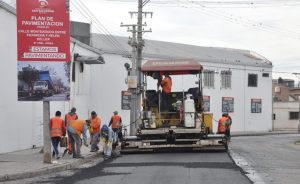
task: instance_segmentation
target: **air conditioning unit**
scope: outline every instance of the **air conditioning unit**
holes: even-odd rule
[[[280,88],[281,87],[277,86],[275,88],[275,93],[280,93]]]

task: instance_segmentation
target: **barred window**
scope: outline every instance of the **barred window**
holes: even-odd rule
[[[228,88],[231,88],[231,80],[232,72],[228,70],[224,71],[221,71],[221,88],[226,88],[224,89]]]
[[[298,120],[299,118],[299,112],[289,112],[289,119],[292,120]]]
[[[216,73],[212,70],[204,70],[203,75],[204,73],[204,87],[213,88],[214,86],[214,73]]]
[[[257,83],[258,78],[257,74],[248,74],[248,86],[251,87],[257,87],[257,85],[258,81]]]

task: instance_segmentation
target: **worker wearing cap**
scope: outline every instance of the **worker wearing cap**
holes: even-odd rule
[[[91,114],[90,123],[91,121],[89,128],[91,140],[91,152],[94,152],[99,150],[99,147],[97,146],[98,142],[99,134],[100,136],[101,119],[98,117],[96,112],[94,111],[92,111]]]
[[[118,138],[120,138],[121,140],[122,134],[121,136],[122,131],[119,130],[122,128],[122,120],[120,116],[118,115],[118,111],[114,111],[113,114],[114,114],[111,118],[109,125],[110,128],[110,125],[114,133],[114,139],[117,143],[118,142]]]
[[[53,147],[53,152],[52,156],[54,157],[56,154],[56,159],[57,159],[61,158],[59,156],[58,145],[60,141],[62,136],[66,133],[66,129],[64,121],[61,118],[61,112],[56,110],[55,117],[51,118],[50,121],[50,135]]]
[[[76,108],[74,107],[72,107],[70,112],[65,115],[65,127],[67,127],[70,121],[75,120],[79,119],[78,118],[78,116],[76,112]],[[70,136],[68,133],[68,148],[64,151],[64,155],[67,150],[69,154],[72,154],[72,145],[70,141]]]
[[[71,120],[68,125],[67,130],[70,136],[69,138],[71,143],[72,147],[73,158],[83,158],[82,154],[81,156],[81,151],[80,151],[82,143],[81,136],[82,135],[85,147],[86,146],[88,146],[87,141],[87,134],[88,128],[86,123],[90,120]]]
[[[71,111],[65,115],[65,121],[66,125],[64,126],[67,126],[70,121],[73,120],[77,120],[78,118],[78,116],[76,112],[76,108],[74,107],[72,107]]]
[[[110,129],[107,125],[103,125],[101,128],[101,137],[103,144],[103,150],[104,158],[110,158],[112,155],[112,151],[113,137],[113,133],[112,129]]]

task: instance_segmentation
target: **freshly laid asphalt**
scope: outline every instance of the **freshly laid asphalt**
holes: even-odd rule
[[[44,176],[31,179],[23,180],[22,183],[53,183],[57,184],[61,183],[66,184],[111,184],[115,183],[122,184],[161,184],[159,183],[168,184],[212,184],[249,184],[251,183],[246,176],[244,176],[240,168],[236,166],[227,153],[223,152],[182,152],[178,153],[162,153],[140,154],[130,154],[107,160],[100,162],[93,166],[66,172],[67,174],[62,173],[54,175]]]

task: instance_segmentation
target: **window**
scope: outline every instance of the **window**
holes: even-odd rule
[[[75,82],[75,72],[76,74],[75,70],[76,72],[75,68],[76,66],[74,61],[72,64],[72,82]]]
[[[232,72],[228,70],[226,71],[221,71],[221,88],[226,88],[224,89],[231,88],[231,78]]]
[[[214,86],[214,73],[216,73],[212,70],[204,70],[204,87],[213,88]]]
[[[248,87],[257,87],[257,78],[258,80],[257,74],[248,74]]]
[[[251,99],[251,113],[262,113],[262,99]]]
[[[292,120],[298,120],[299,118],[299,112],[289,112],[289,119]]]
[[[269,73],[264,73],[263,72],[262,77],[269,77]]]

